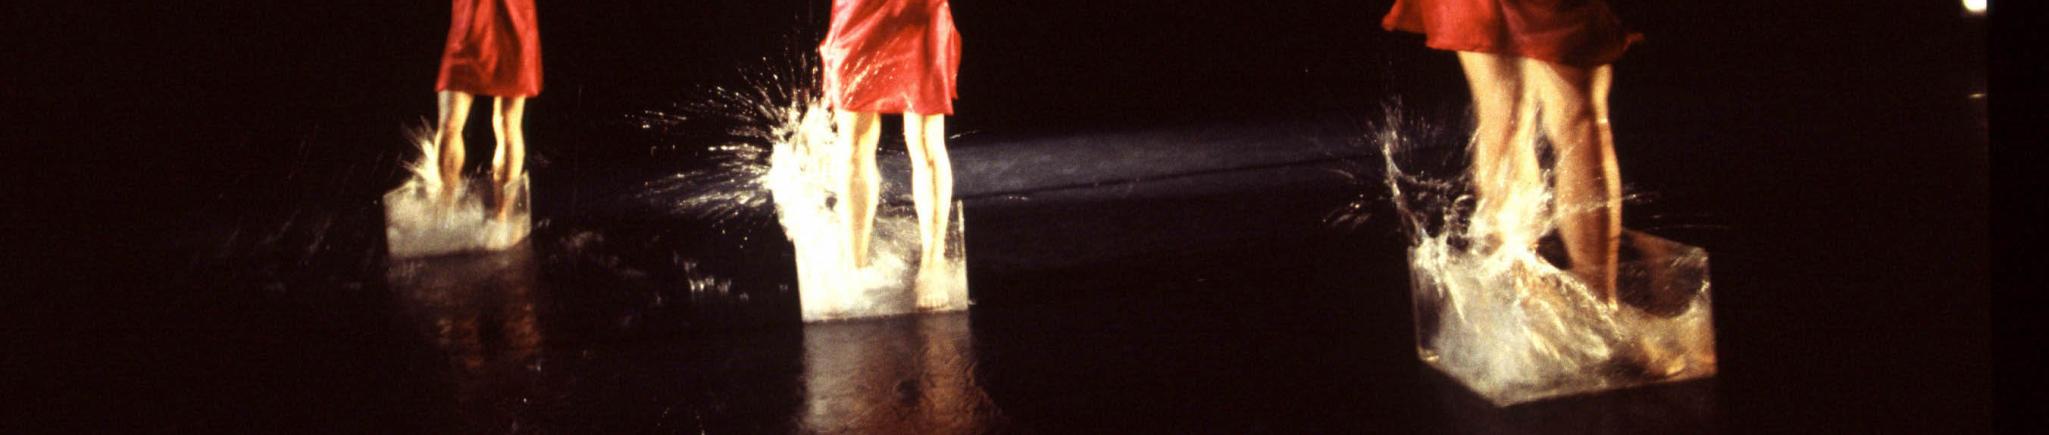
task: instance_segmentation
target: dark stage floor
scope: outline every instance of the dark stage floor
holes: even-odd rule
[[[1087,32],[1119,19],[1109,13],[1071,20],[992,2],[955,2],[969,39],[1016,56],[971,57],[953,148],[965,212],[972,308],[966,313],[805,325],[798,322],[790,246],[768,213],[722,219],[665,209],[677,197],[645,196],[647,183],[704,167],[702,147],[724,139],[715,124],[665,132],[639,128],[636,115],[690,98],[690,77],[718,77],[764,50],[672,41],[659,49],[716,55],[651,64],[564,49],[550,93],[531,108],[536,232],[507,253],[414,260],[386,259],[378,195],[402,179],[403,127],[433,110],[405,75],[359,94],[294,83],[251,91],[292,103],[265,105],[219,95],[133,106],[31,95],[48,110],[17,110],[24,142],[121,144],[122,163],[83,147],[44,147],[23,161],[71,163],[9,174],[10,196],[48,213],[8,212],[8,261],[32,284],[8,297],[0,432],[681,433],[844,432],[1193,433],[1966,433],[1990,431],[1993,402],[1988,322],[1986,133],[1981,25],[1952,16],[1916,21],[1945,37],[1871,45],[1747,35],[1669,13],[1643,20],[1666,27],[1617,69],[1616,134],[1629,191],[1628,226],[1707,248],[1712,256],[1720,375],[1706,380],[1497,409],[1416,361],[1403,236],[1385,199],[1378,152],[1367,142],[1388,101],[1403,101],[1403,114],[1456,130],[1465,96],[1452,58],[1336,21],[1371,22],[1384,7],[1322,5],[1345,15],[1283,9],[1174,15],[1246,32],[1306,27],[1267,48],[1201,36],[1231,58],[1180,79],[1141,67],[1194,60],[1156,25],[1101,37],[1146,48],[1134,60],[999,37]],[[634,32],[657,28],[620,11],[551,21],[559,46],[653,51],[660,41],[586,36],[613,24]],[[1710,13],[1791,25],[1816,16],[1731,7]],[[391,66],[283,66],[361,80]],[[693,21],[666,37],[715,34],[740,25]],[[785,13],[724,4],[729,13],[779,25]],[[1339,226],[1330,215],[1364,199],[1366,220]],[[885,145],[884,172],[903,173],[901,145]],[[169,91],[117,80],[115,89],[143,97]],[[482,156],[489,129],[475,125],[472,156]],[[1867,15],[1845,30],[1887,30]],[[367,56],[383,46],[366,43],[344,52]],[[81,119],[107,120],[121,127],[85,128]]]
[[[911,431],[1416,432],[1695,433],[1784,427],[1871,428],[1908,409],[1945,419],[1980,418],[1983,356],[1973,356],[1969,325],[1907,325],[1943,313],[1909,313],[1879,341],[1840,311],[1787,315],[1784,295],[1919,290],[1857,277],[1807,274],[1853,270],[1884,257],[1813,259],[1807,268],[1777,267],[1762,234],[1799,239],[1778,227],[1754,227],[1670,193],[1634,208],[1650,229],[1713,248],[1724,374],[1717,379],[1498,410],[1415,361],[1402,242],[1387,209],[1357,228],[1332,225],[1326,217],[1354,199],[1381,195],[1376,184],[1356,184],[1342,172],[1377,175],[1373,156],[1354,144],[1367,127],[1338,120],[1324,123],[1178,127],[988,143],[965,138],[957,154],[968,219],[973,309],[963,314],[797,325],[790,249],[771,219],[743,219],[720,226],[691,216],[593,210],[558,214],[566,198],[543,198],[532,241],[506,253],[408,261],[383,258],[381,210],[373,203],[331,204],[208,230],[194,253],[165,259],[183,291],[135,312],[87,312],[114,317],[35,355],[97,355],[84,360],[28,358],[29,372],[63,374],[23,380],[47,399],[15,407],[28,422],[96,427],[100,410],[118,409],[146,429],[218,429],[609,432]],[[1142,156],[1149,142],[1175,145],[1143,165],[1071,156],[1125,144]],[[1646,169],[1641,179],[1676,183]],[[1901,356],[1884,345],[1923,350]]]

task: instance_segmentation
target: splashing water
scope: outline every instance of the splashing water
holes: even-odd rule
[[[386,221],[386,244],[391,257],[410,258],[473,251],[494,251],[506,249],[525,239],[531,232],[529,202],[529,178],[523,174],[513,184],[505,197],[495,197],[489,182],[478,180],[468,181],[452,200],[444,197],[439,158],[439,146],[430,127],[413,128],[409,135],[421,155],[406,166],[412,175],[403,185],[383,195]],[[486,205],[488,201],[513,201],[510,208],[503,218],[494,215],[496,211]]]
[[[834,206],[844,194],[852,147],[839,143],[832,116],[817,85],[818,69],[808,56],[792,56],[805,60],[772,72],[748,74],[746,90],[716,89],[710,99],[682,108],[686,114],[727,119],[734,127],[728,133],[733,142],[707,148],[712,164],[708,169],[682,173],[651,185],[642,197],[671,204],[672,211],[714,219],[720,224],[763,214],[770,205],[796,252],[800,303],[806,322],[964,309],[967,305],[962,208],[957,202],[949,222],[944,271],[917,271],[915,263],[922,249],[914,214],[889,204],[909,202],[901,186],[885,181],[883,203],[875,218],[869,266],[855,269],[848,255],[849,229]],[[652,111],[641,114],[643,128],[680,125],[690,116]]]
[[[1557,227],[1552,212],[1554,197],[1546,184],[1512,187],[1495,216],[1474,216],[1475,199],[1468,191],[1471,179],[1408,171],[1404,167],[1452,163],[1462,150],[1446,130],[1405,118],[1398,106],[1391,106],[1374,139],[1382,149],[1386,188],[1408,240],[1420,358],[1497,405],[1504,406],[1552,397],[1709,376],[1715,372],[1706,252],[1635,231],[1625,231],[1618,283],[1619,304],[1602,303],[1582,281],[1554,264],[1537,242]],[[1491,252],[1480,245],[1491,237],[1502,241]]]

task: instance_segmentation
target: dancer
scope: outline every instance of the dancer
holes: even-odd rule
[[[513,184],[522,179],[525,149],[523,116],[526,99],[537,95],[542,87],[539,32],[533,0],[453,0],[451,25],[437,82],[439,114],[436,139],[444,196],[451,204],[461,191],[465,149],[463,134],[475,95],[495,96],[492,124],[496,141],[492,165],[492,178],[498,203],[496,213],[498,219],[505,218],[510,209]]]
[[[924,290],[926,275],[941,270],[952,198],[953,177],[944,141],[944,117],[953,113],[960,46],[947,0],[833,0],[830,29],[820,48],[827,99],[834,109],[840,142],[853,146],[846,192],[837,207],[850,232],[850,255],[856,267],[867,267],[880,185],[875,159],[879,139],[880,114],[903,114],[905,143],[913,165],[912,185],[923,249],[920,261],[920,306],[932,306],[930,298],[944,292]]]
[[[1534,144],[1538,126],[1555,147],[1556,196],[1552,210],[1571,262],[1571,272],[1608,304],[1616,303],[1617,256],[1621,231],[1621,187],[1608,118],[1607,100],[1612,77],[1611,65],[1638,36],[1626,33],[1604,0],[1398,0],[1383,21],[1385,29],[1425,34],[1428,47],[1457,52],[1473,95],[1476,118],[1472,171],[1478,203],[1473,224],[1490,248],[1509,246],[1534,248],[1540,224],[1519,221],[1514,211],[1532,199],[1513,194],[1544,184]]]

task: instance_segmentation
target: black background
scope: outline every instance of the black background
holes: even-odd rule
[[[1626,22],[1649,36],[1617,66],[1615,121],[1625,169],[1634,189],[1657,192],[1680,223],[1632,214],[1633,223],[1710,225],[1701,242],[1715,253],[1722,360],[1722,406],[1736,428],[1909,431],[1983,430],[1992,418],[1988,224],[1988,146],[1983,105],[1964,96],[1986,89],[1984,20],[1964,18],[1955,2],[1632,2],[1617,2]],[[210,228],[255,210],[289,210],[311,197],[371,198],[392,180],[327,176],[399,156],[404,129],[433,114],[432,86],[447,16],[446,5],[431,1],[364,0],[352,2],[94,2],[56,7],[1,5],[6,23],[0,121],[6,123],[7,266],[26,277],[8,296],[9,319],[29,319],[9,340],[125,336],[88,355],[120,355],[121,343],[178,326],[176,311],[217,302],[159,287],[163,254],[208,242]],[[1387,2],[1308,0],[1277,2],[1090,0],[959,1],[952,4],[966,45],[955,132],[1077,132],[1133,125],[1194,124],[1336,112],[1366,115],[1391,98],[1438,112],[1462,108],[1464,87],[1452,57],[1420,48],[1419,38],[1378,29]],[[648,145],[609,137],[565,137],[567,131],[631,131],[631,114],[669,106],[710,86],[738,86],[741,69],[807,54],[824,25],[827,2],[782,0],[539,2],[548,88],[527,109],[538,169],[569,162],[630,164]],[[21,367],[16,365],[6,378],[38,376]],[[74,336],[52,331],[115,331]]]

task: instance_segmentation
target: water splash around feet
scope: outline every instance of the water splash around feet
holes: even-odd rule
[[[1548,182],[1514,186],[1482,217],[1471,190],[1474,181],[1466,175],[1463,138],[1418,120],[1407,118],[1398,105],[1389,106],[1371,141],[1382,149],[1385,187],[1408,240],[1419,357],[1495,404],[1505,406],[1553,397],[1710,376],[1716,371],[1706,251],[1639,232],[1624,230],[1617,303],[1604,302],[1576,275],[1558,266],[1566,261],[1549,236],[1558,228],[1554,210],[1579,206],[1557,203]]]
[[[694,118],[718,119],[730,126],[726,143],[705,148],[711,167],[682,173],[650,185],[645,197],[673,204],[674,211],[712,218],[721,221],[765,214],[771,207],[785,235],[794,245],[800,304],[805,322],[965,309],[967,305],[962,207],[957,201],[947,225],[945,258],[938,270],[920,270],[921,243],[906,187],[884,179],[882,202],[876,213],[868,267],[855,267],[850,256],[848,226],[836,206],[843,203],[852,146],[839,143],[832,115],[819,89],[817,63],[808,55],[792,55],[794,64],[750,72],[744,89],[715,89],[707,99],[681,106],[678,113],[650,111],[639,116],[644,128],[681,126]]]
[[[382,198],[386,221],[386,243],[389,254],[395,258],[411,258],[467,252],[504,250],[527,238],[531,231],[529,179],[523,174],[502,191],[487,179],[471,179],[455,189],[453,199],[443,184],[439,168],[439,147],[430,128],[416,128],[411,131],[411,140],[420,155],[405,166],[412,176],[397,188],[386,193]],[[502,217],[498,209],[501,203],[510,203]]]

